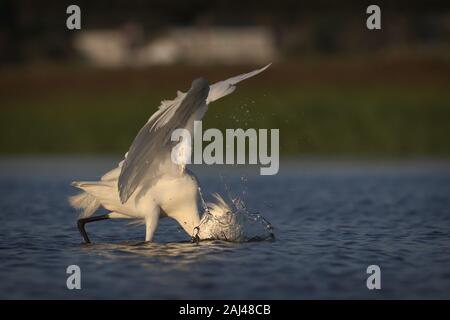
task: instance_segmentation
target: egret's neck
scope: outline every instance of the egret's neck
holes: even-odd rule
[[[200,224],[200,217],[197,203],[199,191],[196,178],[188,171],[178,176],[166,179],[157,186],[160,190],[156,190],[158,194],[158,203],[166,213],[170,217],[176,220],[185,231],[192,237],[195,228]]]

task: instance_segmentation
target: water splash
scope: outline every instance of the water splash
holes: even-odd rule
[[[199,195],[202,205],[203,209],[205,213],[209,213],[209,209],[206,202],[205,202],[202,191],[200,186],[198,186],[198,191]]]
[[[219,210],[212,208],[204,213],[200,224],[197,228],[197,235],[200,240],[221,240],[235,242],[261,241],[274,239],[273,227],[260,213],[250,213],[245,206],[244,202],[241,199],[237,198],[233,200],[233,210]]]
[[[233,242],[241,242],[274,240],[274,234],[272,225],[259,213],[251,213],[247,208],[243,200],[239,197],[233,198],[227,184],[224,181],[225,191],[229,200],[227,203],[220,195],[215,194],[216,202],[212,203],[206,204],[199,188],[200,196],[204,209],[204,213],[199,226],[196,229],[194,238],[201,240],[221,240]]]

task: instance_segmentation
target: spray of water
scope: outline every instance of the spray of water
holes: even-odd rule
[[[221,240],[235,242],[244,242],[270,240],[274,240],[274,234],[272,225],[259,213],[251,213],[247,208],[243,200],[238,197],[232,197],[229,187],[224,181],[223,176],[220,176],[225,187],[225,192],[230,201],[226,202],[218,193],[214,195],[216,201],[213,203],[205,203],[200,187],[199,193],[204,212],[200,225],[196,229],[195,234],[195,238],[199,240]]]

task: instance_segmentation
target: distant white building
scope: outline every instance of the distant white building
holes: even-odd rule
[[[273,35],[270,29],[262,27],[231,27],[223,27],[193,28],[175,28],[170,30],[146,43],[142,42],[138,46],[133,38],[135,33],[109,30],[87,31],[80,33],[74,40],[74,45],[89,61],[98,66],[117,67],[129,65],[136,66],[173,64],[181,62],[200,65],[217,64],[262,64],[273,61],[277,58],[278,54]]]
[[[129,58],[129,51],[126,46],[125,39],[122,32],[116,31],[96,30],[98,31],[88,31],[80,32],[74,39],[74,46],[82,55],[86,57],[88,61],[95,65],[106,67],[117,67],[126,65]]]

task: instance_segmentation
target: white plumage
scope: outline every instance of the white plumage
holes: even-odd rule
[[[117,167],[103,175],[99,181],[76,181],[71,184],[82,190],[82,193],[69,198],[70,204],[75,208],[81,210],[79,223],[80,231],[87,242],[90,242],[84,230],[84,223],[109,218],[140,219],[146,224],[146,241],[151,241],[158,224],[159,219],[163,217],[170,217],[176,220],[187,233],[192,236],[196,227],[200,224],[200,217],[197,205],[199,190],[197,179],[193,173],[186,169],[184,165],[174,163],[171,159],[171,151],[174,146],[170,138],[171,133],[178,128],[188,129],[192,134],[194,121],[202,119],[208,108],[208,104],[233,92],[236,84],[265,70],[269,65],[263,68],[219,82],[209,86],[205,79],[196,79],[187,93],[178,92],[176,99],[162,101],[158,109],[139,132],[124,159]],[[100,206],[111,212],[98,219],[92,216]],[[218,201],[212,211],[228,210],[227,204],[223,201]]]

